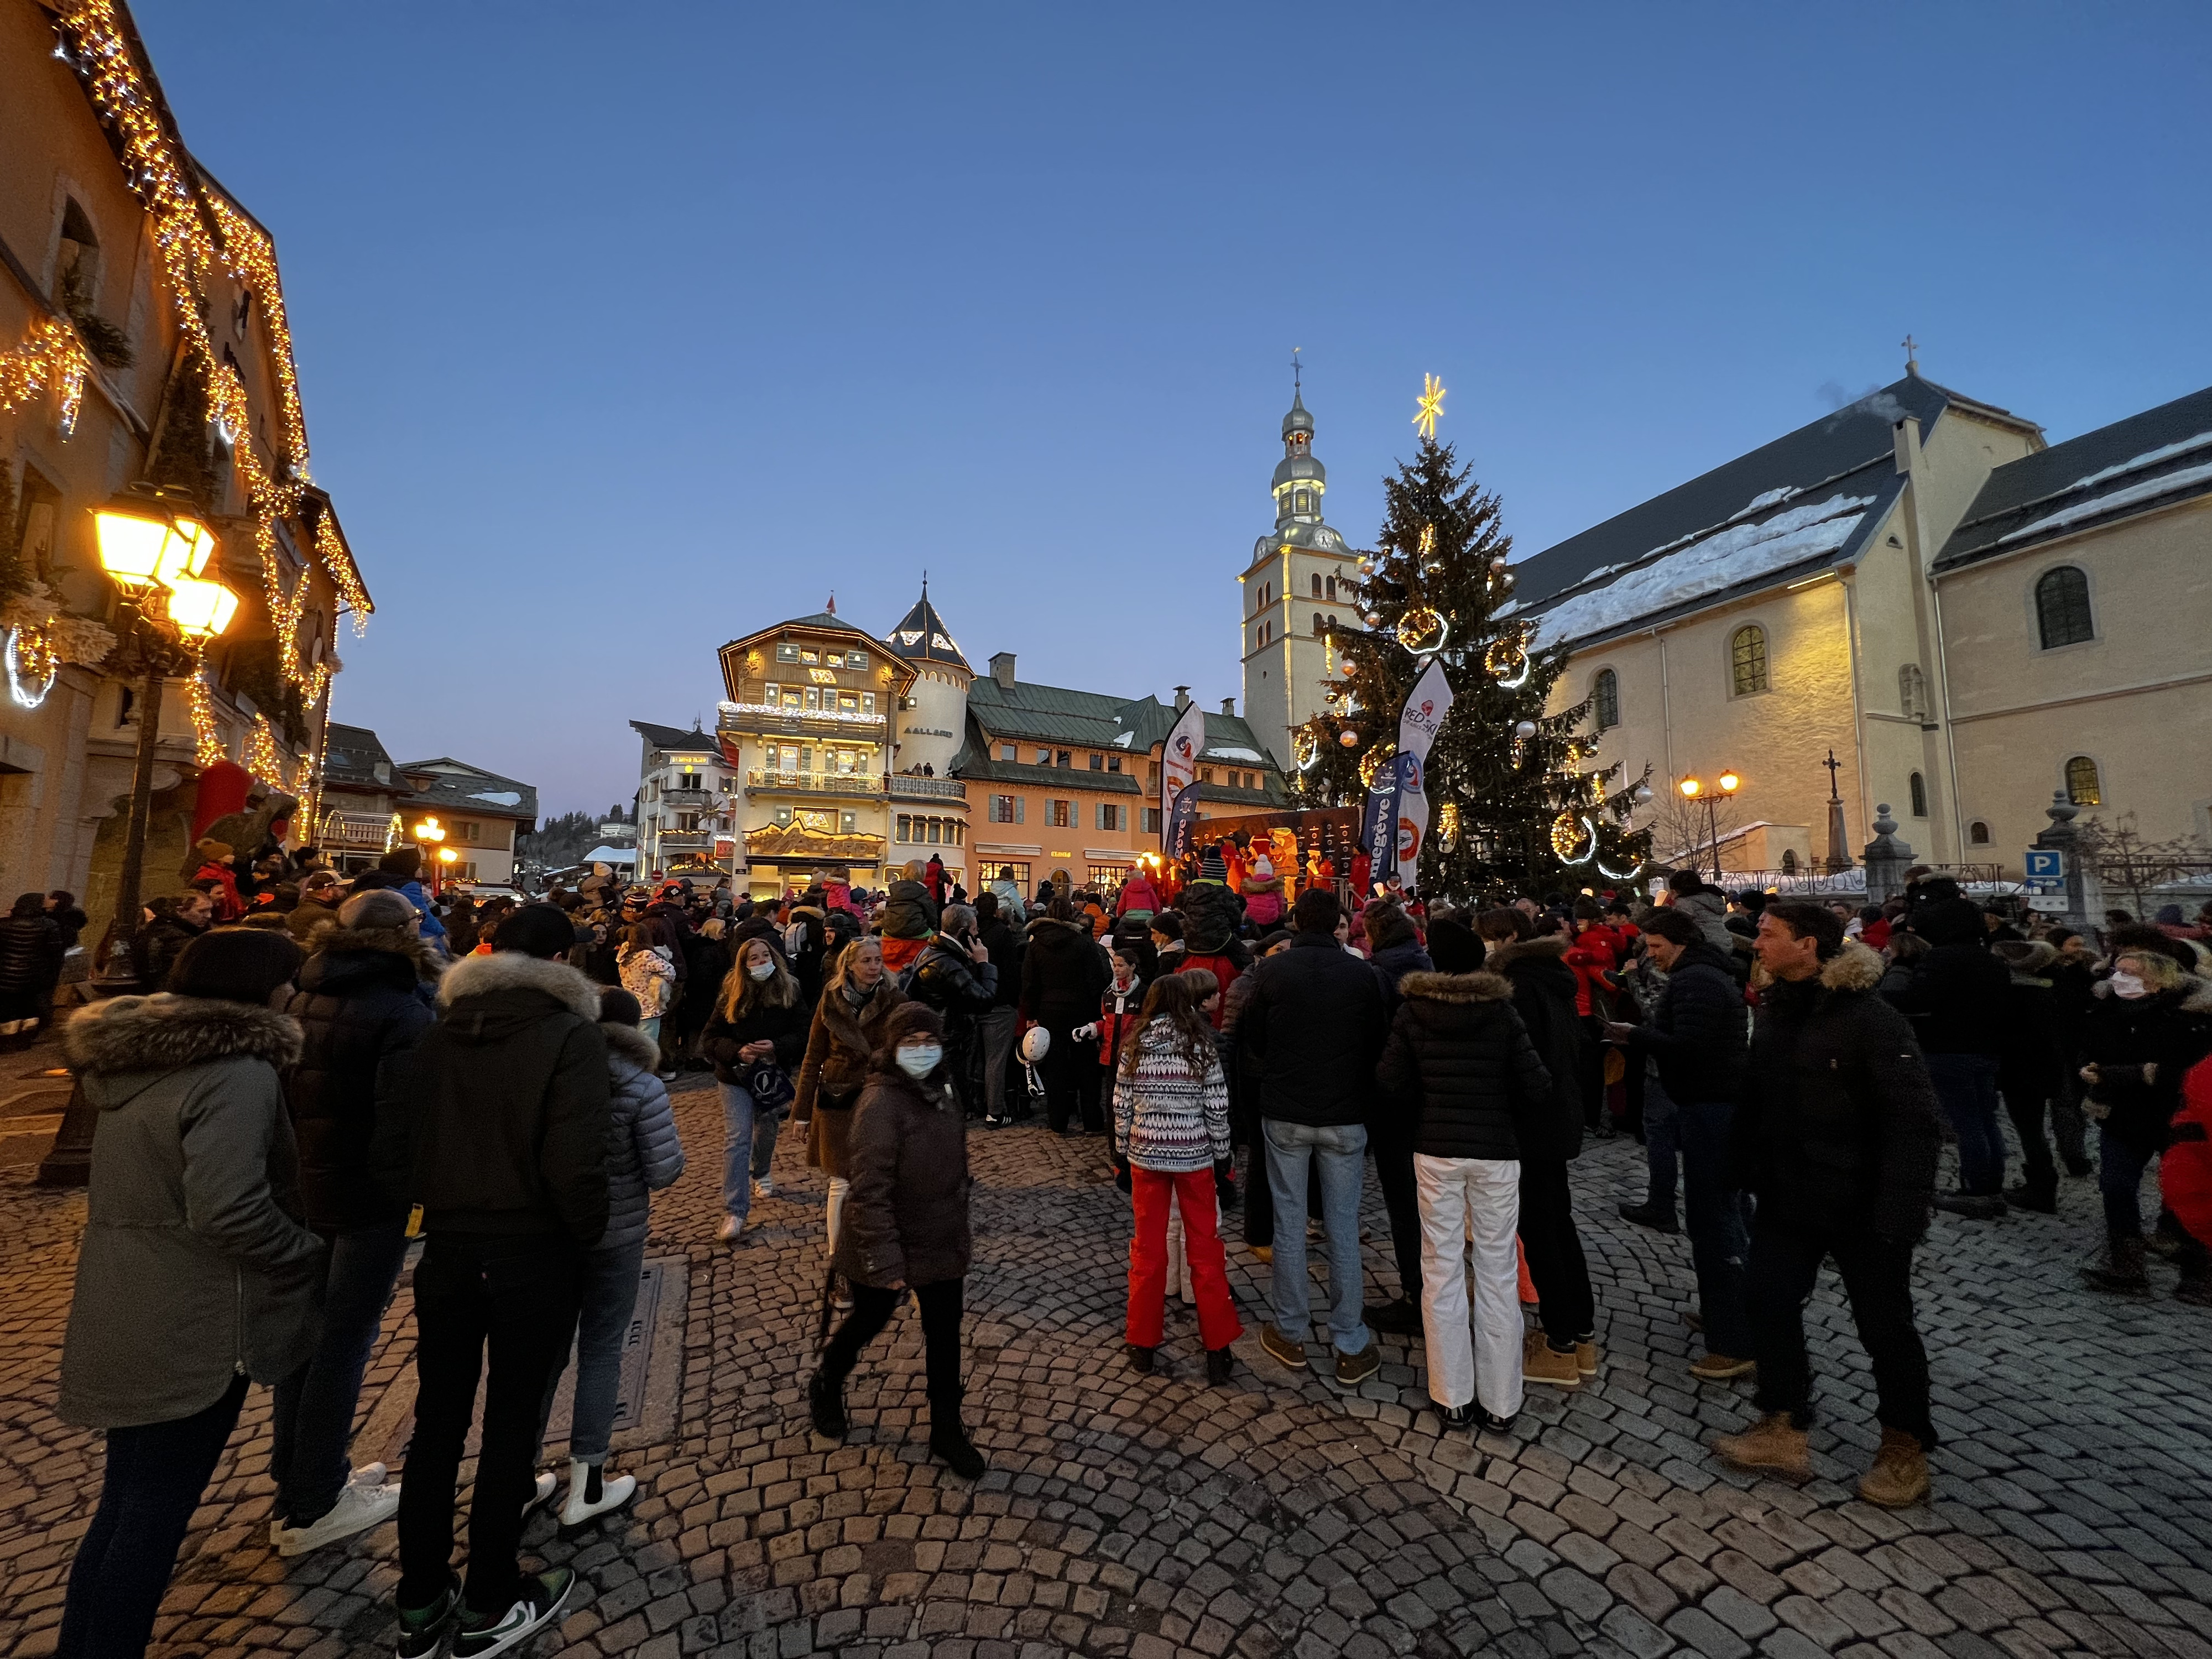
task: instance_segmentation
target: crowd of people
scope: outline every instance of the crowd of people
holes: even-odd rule
[[[1834,1262],[1875,1373],[1881,1444],[1859,1491],[1883,1505],[1924,1499],[1936,1434],[1910,1274],[1934,1208],[1970,1221],[2055,1210],[2061,1180],[2097,1176],[2107,1237],[2084,1277],[2100,1291],[2147,1296],[2154,1252],[2179,1268],[2179,1297],[2212,1304],[2212,986],[2200,972],[2212,919],[2116,920],[2096,939],[1975,902],[1929,872],[1880,907],[1722,892],[1683,872],[1656,893],[1511,895],[1455,906],[1238,839],[1101,890],[997,872],[972,896],[933,858],[868,893],[838,869],[767,903],[682,879],[624,887],[605,872],[526,903],[429,893],[410,849],[347,881],[309,854],[270,854],[149,904],[136,948],[146,994],[92,1003],[63,1028],[70,1061],[100,1118],[59,1409],[108,1436],[102,1498],[70,1572],[62,1656],[141,1652],[191,1517],[254,1381],[274,1390],[272,1543],[294,1556],[398,1520],[399,1659],[490,1659],[559,1616],[574,1574],[520,1566],[526,1516],[562,1491],[542,1463],[561,1374],[575,1356],[563,1526],[580,1527],[630,1501],[636,1480],[608,1468],[621,1363],[656,1193],[686,1167],[666,1085],[685,1070],[711,1071],[723,1112],[719,1243],[744,1248],[787,1119],[827,1185],[809,1422],[831,1441],[847,1435],[846,1380],[908,1297],[924,1337],[930,1455],[969,1480],[987,1467],[963,1421],[962,1330],[972,1251],[968,1133],[1027,1121],[1097,1147],[1131,1205],[1125,1352],[1139,1374],[1167,1375],[1166,1300],[1194,1304],[1207,1384],[1230,1384],[1244,1325],[1227,1277],[1226,1214],[1268,1275],[1260,1350],[1356,1388],[1380,1368],[1379,1331],[1419,1340],[1444,1431],[1504,1431],[1532,1387],[1577,1389],[1600,1372],[1599,1310],[1569,1182],[1586,1137],[1638,1135],[1650,1176],[1629,1220],[1690,1237],[1700,1383],[1755,1376],[1757,1422],[1713,1447],[1738,1466],[1804,1479],[1814,1401],[1801,1314],[1823,1262]],[[349,1456],[362,1380],[395,1285],[418,1241],[413,1279],[417,1410],[402,1479]],[[15,957],[52,953],[58,896],[27,896],[0,932],[0,994]],[[483,1389],[465,1581],[453,1570],[457,1485]],[[1371,1301],[1360,1216],[1370,1169],[1390,1234]],[[2163,1202],[2146,1231],[2139,1192],[2155,1161]],[[1943,1143],[1957,1145],[1957,1189],[1937,1191]],[[2000,1100],[2022,1152],[2010,1186]],[[1327,1285],[1316,1340],[1312,1252]]]

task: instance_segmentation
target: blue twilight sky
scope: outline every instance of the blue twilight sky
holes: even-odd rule
[[[337,684],[337,718],[375,727],[400,759],[449,752],[538,784],[546,814],[628,799],[636,777],[630,718],[712,723],[720,642],[824,602],[878,634],[904,612],[923,571],[970,660],[1014,649],[1024,678],[1096,690],[1239,695],[1237,572],[1266,526],[1292,346],[1304,347],[1332,523],[1369,545],[1424,371],[1450,386],[1443,432],[1495,489],[1525,556],[1896,377],[1910,330],[1931,378],[2071,435],[2212,381],[2212,9],[2200,3],[1451,6],[732,6],[140,0],[136,11],[188,143],[276,234],[298,347],[316,477],[334,492],[380,611]]]

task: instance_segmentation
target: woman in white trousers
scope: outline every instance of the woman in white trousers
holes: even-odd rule
[[[1401,999],[1376,1073],[1386,1110],[1412,1115],[1419,1207],[1423,1231],[1421,1300],[1431,1394],[1447,1429],[1503,1430],[1518,1412],[1522,1400],[1522,1325],[1517,1295],[1518,1121],[1547,1100],[1551,1079],[1512,1004],[1511,985],[1498,975],[1442,969],[1480,961],[1479,948],[1465,928],[1433,930],[1430,946],[1441,970],[1408,974],[1399,982]],[[1463,1249],[1472,1253],[1472,1330],[1469,1276]]]

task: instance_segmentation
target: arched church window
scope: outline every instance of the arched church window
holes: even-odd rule
[[[1909,776],[1909,789],[1911,815],[1917,819],[1928,817],[1928,796],[1924,777],[1919,771],[1914,771]]]
[[[2078,806],[2101,805],[2101,787],[2099,769],[2094,758],[2078,754],[2066,763],[2064,772],[2067,793],[2071,803]]]
[[[1330,602],[1334,602],[1337,597],[1336,591],[1336,578],[1332,574],[1327,578],[1326,587],[1326,598]]]
[[[1737,696],[1763,692],[1769,689],[1767,644],[1764,629],[1754,623],[1736,629],[1730,640],[1730,656],[1733,691]]]
[[[1323,579],[1321,574],[1317,572],[1311,576],[1311,584],[1312,598],[1322,599],[1323,592]]]
[[[1613,669],[1607,668],[1600,671],[1593,683],[1592,694],[1593,711],[1596,729],[1601,732],[1619,724],[1620,720],[1618,678]]]
[[[2079,567],[2062,566],[2046,572],[2036,583],[2035,597],[2041,648],[2049,649],[2094,638],[2094,629],[2087,575]]]

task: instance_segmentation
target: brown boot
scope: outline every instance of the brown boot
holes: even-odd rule
[[[1931,1487],[1925,1453],[1917,1437],[1908,1431],[1886,1426],[1872,1467],[1858,1485],[1859,1496],[1869,1503],[1889,1508],[1899,1508],[1926,1500]]]
[[[1793,1425],[1787,1413],[1771,1413],[1741,1434],[1717,1436],[1712,1443],[1712,1449],[1724,1461],[1747,1469],[1771,1474],[1799,1483],[1811,1479],[1807,1433]]]

